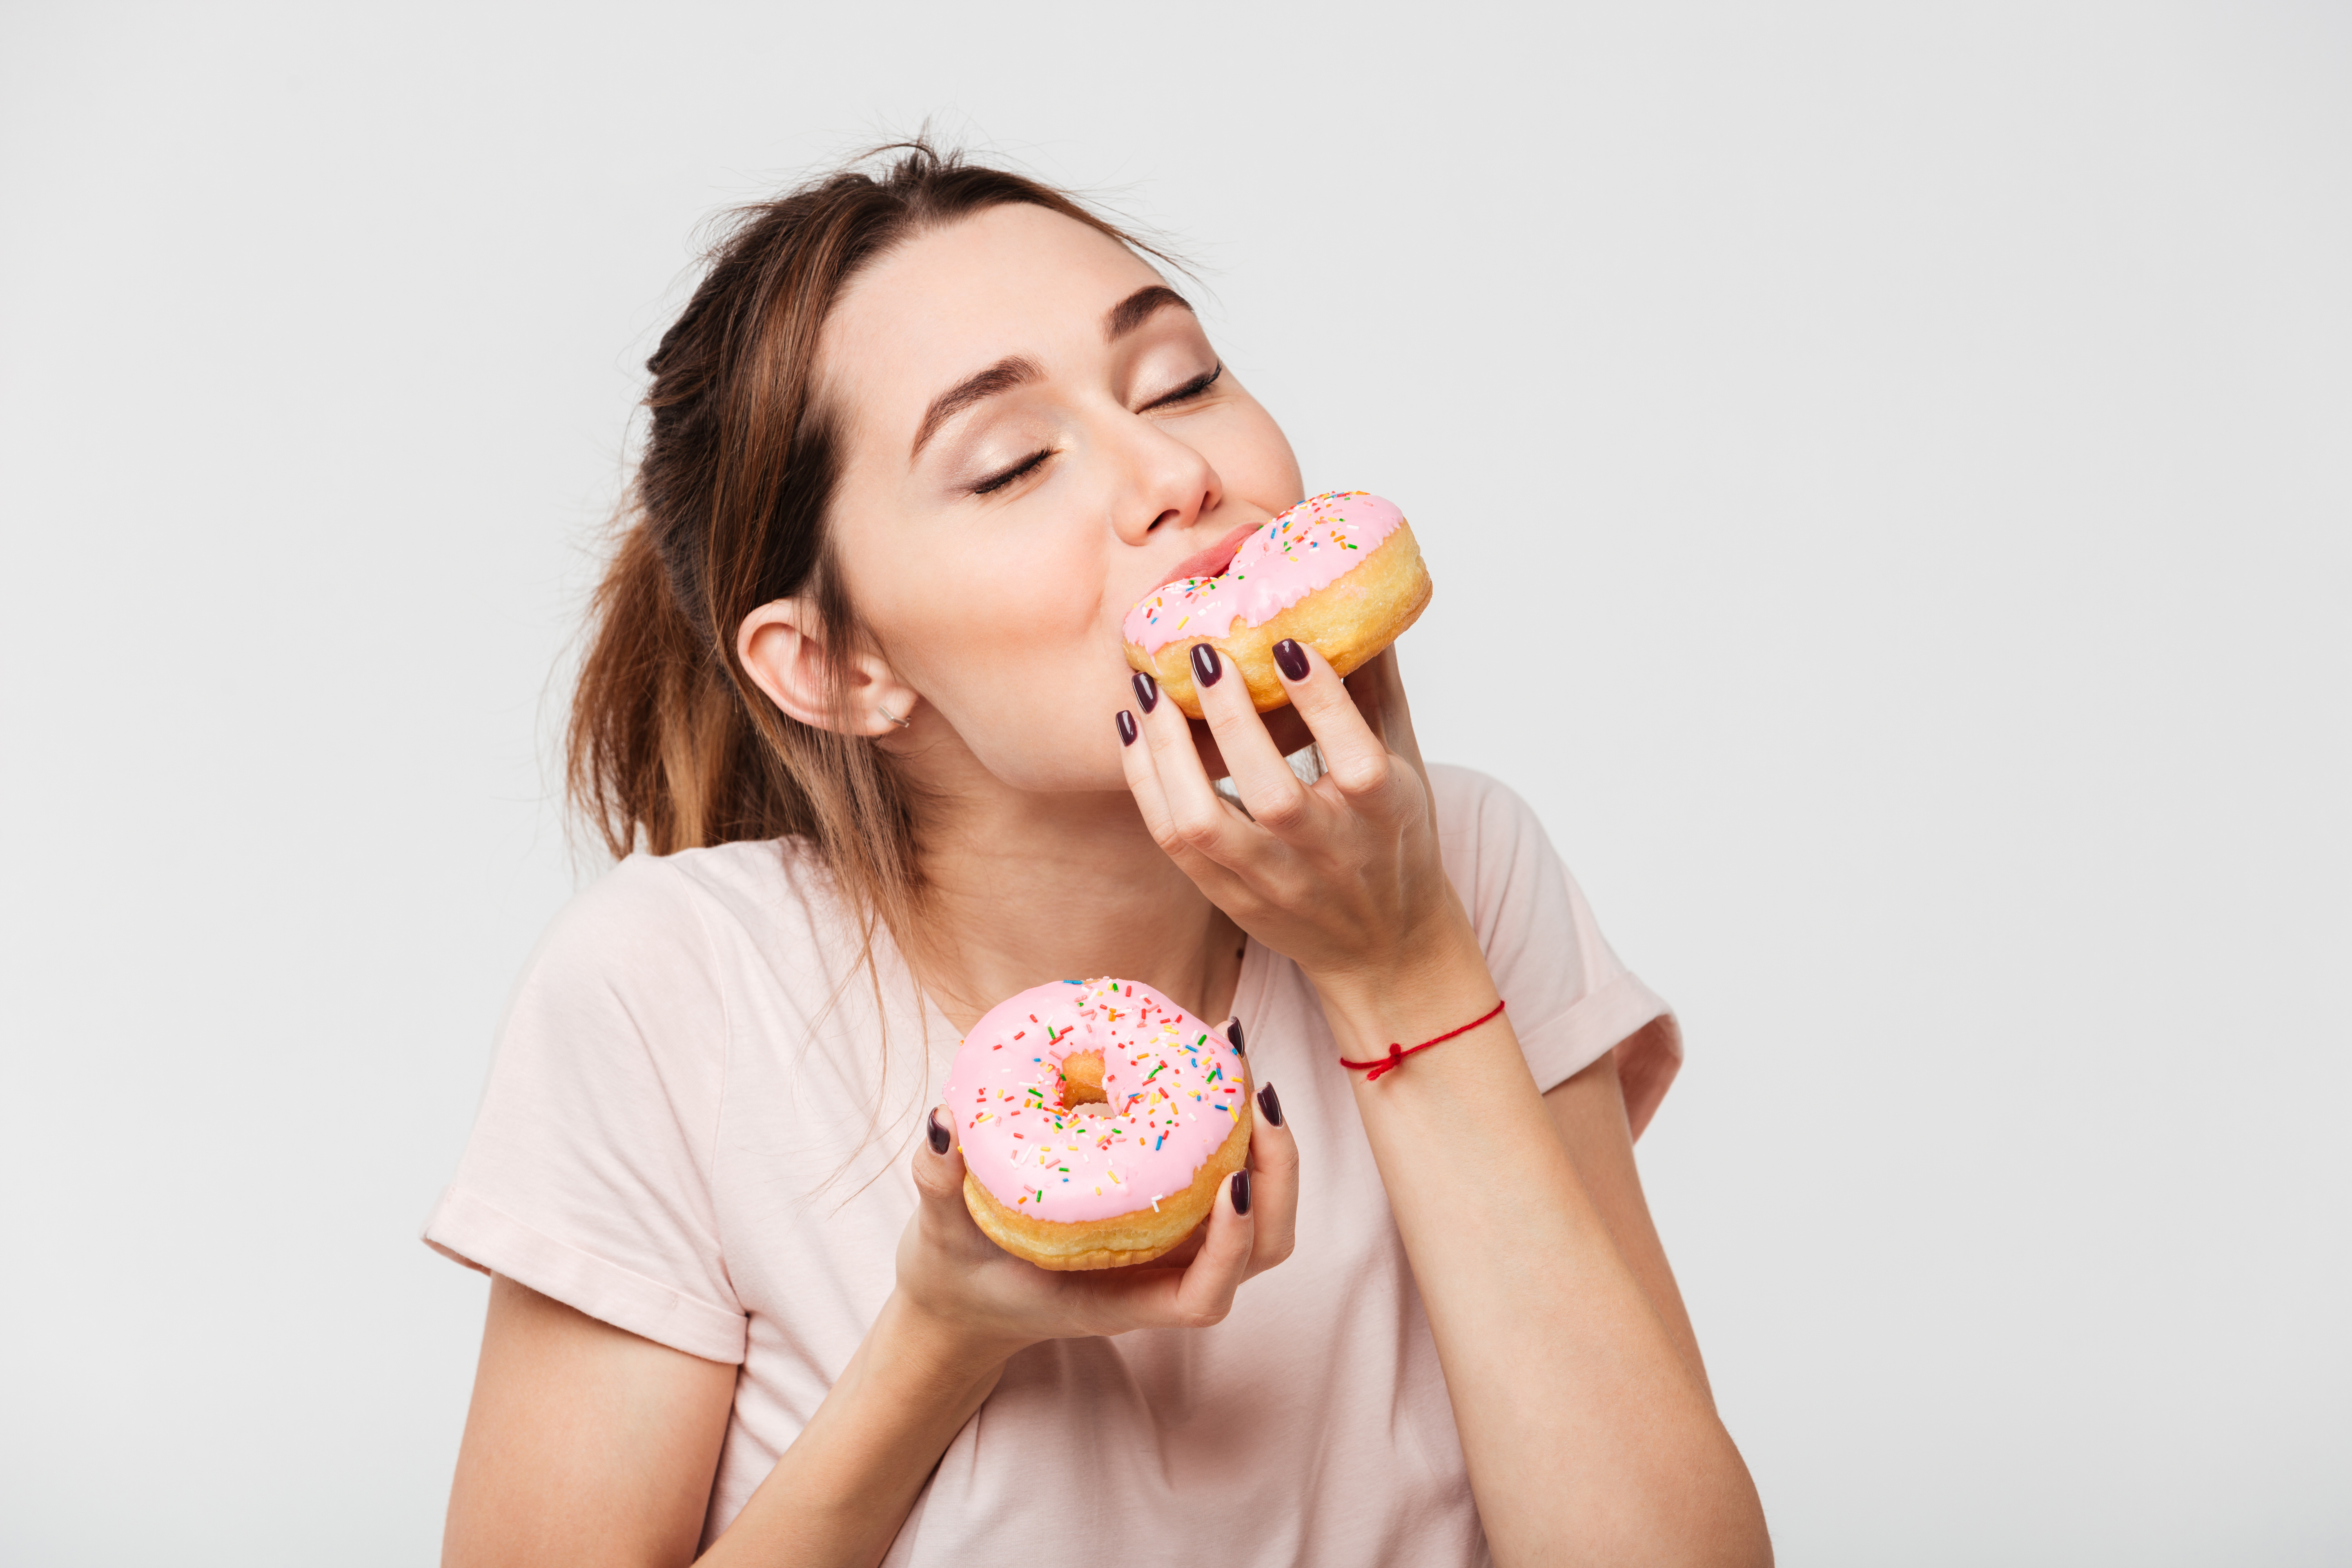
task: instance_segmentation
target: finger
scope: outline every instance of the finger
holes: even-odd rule
[[[1230,1310],[1235,1290],[1248,1274],[1255,1231],[1254,1181],[1247,1168],[1236,1172],[1221,1185],[1201,1248],[1181,1277],[1173,1302],[1177,1322],[1185,1327],[1206,1327],[1221,1321]]]
[[[1142,712],[1139,703],[1138,709],[1122,710],[1116,715],[1121,747],[1122,772],[1147,828],[1156,843],[1173,853],[1172,847],[1180,843],[1175,832],[1172,816],[1148,744],[1143,743],[1139,716]]]
[[[1344,684],[1360,710],[1369,708],[1368,722],[1390,752],[1406,762],[1423,786],[1422,793],[1432,826],[1435,824],[1434,791],[1429,784],[1427,766],[1417,743],[1395,647],[1393,644],[1347,677]]]
[[[1165,808],[1166,834],[1155,830],[1155,839],[1182,864],[1188,856],[1223,865],[1232,863],[1246,836],[1261,831],[1216,795],[1202,764],[1187,718],[1172,701],[1160,700],[1153,677],[1141,673],[1135,678],[1139,698],[1147,710],[1140,717],[1141,739],[1127,752],[1145,751]],[[1198,879],[1202,870],[1188,863],[1185,868]]]
[[[1286,1260],[1295,1246],[1297,1207],[1299,1190],[1299,1162],[1296,1141],[1284,1120],[1278,1097],[1270,1082],[1258,1088],[1247,1163],[1252,1180],[1252,1216],[1255,1229],[1248,1273],[1254,1276]]]
[[[1181,1244],[1150,1264],[1071,1278],[1097,1301],[1094,1331],[1113,1335],[1138,1327],[1204,1327],[1222,1320],[1230,1308],[1233,1295],[1248,1273],[1255,1202],[1246,1201],[1246,1209],[1235,1208],[1237,1181],[1242,1194],[1254,1194],[1255,1178],[1245,1170],[1234,1173],[1221,1183],[1208,1215]]]
[[[1357,797],[1380,788],[1387,780],[1391,765],[1388,750],[1366,721],[1343,682],[1318,649],[1286,638],[1276,647],[1277,670],[1286,690],[1317,740],[1328,775],[1344,795]],[[1307,673],[1295,679],[1292,673],[1304,661]]]
[[[1150,837],[1212,900],[1224,905],[1239,893],[1236,879],[1227,868],[1192,849],[1177,828],[1149,747],[1144,743],[1133,710],[1118,713],[1123,773]]]
[[[1237,669],[1210,644],[1201,642],[1192,648],[1191,663],[1196,694],[1234,784],[1249,814],[1261,826],[1278,834],[1296,825],[1310,800],[1306,789],[1284,760]]]
[[[966,1169],[952,1113],[942,1104],[929,1110],[911,1163],[920,1204],[920,1218],[926,1237],[938,1244],[968,1245],[973,1241],[992,1247],[971,1217],[962,1191]]]
[[[1186,1237],[1169,1251],[1151,1260],[1150,1268],[1181,1270],[1197,1256],[1207,1237],[1209,1215],[1205,1215]]]
[[[1369,707],[1368,722],[1388,749],[1411,763],[1426,777],[1426,769],[1416,738],[1395,647],[1393,644],[1345,678],[1345,685],[1361,710]]]

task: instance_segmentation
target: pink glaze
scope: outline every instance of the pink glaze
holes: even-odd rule
[[[1019,993],[986,1013],[961,1045],[945,1091],[969,1169],[997,1199],[1020,1213],[1066,1223],[1134,1213],[1190,1186],[1200,1168],[1230,1136],[1242,1110],[1244,1069],[1228,1039],[1146,984],[1106,978],[1053,983]],[[1066,1056],[1088,1050],[1102,1053],[1107,1101],[1064,1109],[1059,1068]]]
[[[1255,627],[1344,574],[1405,520],[1393,503],[1361,491],[1320,494],[1289,508],[1244,540],[1226,572],[1215,577],[1182,579],[1155,590],[1128,612],[1122,626],[1126,640],[1153,655],[1172,639],[1226,637],[1235,620]]]

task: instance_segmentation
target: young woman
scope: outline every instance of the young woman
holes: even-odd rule
[[[1207,723],[1192,725],[1121,658],[1120,616],[1157,584],[1220,570],[1243,537],[1305,492],[1290,447],[1138,245],[1057,192],[913,146],[877,176],[844,173],[744,214],[650,363],[652,422],[629,527],[602,589],[571,735],[573,794],[622,860],[549,931],[516,994],[472,1142],[425,1235],[494,1279],[446,1539],[450,1563],[1759,1563],[1770,1556],[1756,1493],[1714,1409],[1696,1343],[1641,1193],[1631,1148],[1680,1058],[1672,1016],[1614,957],[1527,807],[1492,780],[1422,762],[1392,654],[1341,681],[1310,651],[1282,710],[1260,719],[1237,679],[1202,685]],[[998,1251],[966,1214],[951,1124],[929,1111],[960,1035],[999,998],[1047,980],[1104,973],[1148,982],[1206,1019],[1238,1018],[1261,1094],[1249,1157],[1192,1241],[1156,1267],[1057,1275]],[[1507,1010],[1373,1080],[1345,1067],[1478,1018]],[[1284,761],[1312,742],[1329,770],[1310,787]]]

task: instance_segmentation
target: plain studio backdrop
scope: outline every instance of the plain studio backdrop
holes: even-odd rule
[[[1721,1398],[1789,1563],[2343,1563],[2352,1553],[2347,887],[2352,884],[2352,19],[2342,7],[1674,8],[19,5],[0,22],[0,646],[6,816],[0,1557],[9,1563],[421,1563],[435,1554],[487,1290],[415,1238],[467,1135],[506,993],[541,929],[595,863],[568,852],[550,762],[582,600],[626,463],[644,357],[689,288],[698,224],[844,153],[922,123],[1094,193],[1187,251],[1215,342],[1292,435],[1311,488],[1374,488],[1412,515],[1438,590],[1402,651],[1429,754],[1492,771],[1531,798],[1627,962],[1679,1006],[1691,1057],[1639,1153]]]

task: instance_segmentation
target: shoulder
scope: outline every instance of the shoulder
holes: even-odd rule
[[[1471,768],[1431,763],[1428,769],[1442,851],[1449,875],[1474,912],[1487,909],[1514,883],[1538,869],[1559,868],[1559,859],[1533,808],[1502,781]]]
[[[835,902],[831,879],[808,847],[794,839],[736,842],[656,857],[638,852],[622,859],[577,893],[558,917],[553,929],[577,940],[623,942],[653,939],[698,926],[711,935],[727,926],[762,926],[824,919]]]
[[[658,857],[635,853],[620,861],[574,895],[551,923],[526,966],[525,990],[593,984],[599,989],[627,993],[698,985],[716,990],[731,952],[788,949],[818,941],[838,921],[831,880],[807,847],[791,839],[728,844]]]
[[[1444,862],[1499,978],[1507,970],[1517,984],[1527,988],[1528,971],[1541,969],[1559,1005],[1613,977],[1622,968],[1601,935],[1582,894],[1531,806],[1506,784],[1472,769],[1432,764],[1429,768]]]
[[[1431,763],[1426,765],[1442,831],[1475,830],[1490,817],[1499,824],[1534,821],[1532,811],[1519,795],[1501,781],[1475,769],[1449,763]]]
[[[524,1087],[523,1099],[541,1103],[602,1103],[621,1084],[663,1082],[666,1098],[714,1105],[737,1025],[759,1016],[779,973],[797,973],[793,956],[820,920],[830,889],[804,846],[772,840],[623,859],[574,895],[540,939],[513,990],[499,1036],[493,1083]]]

